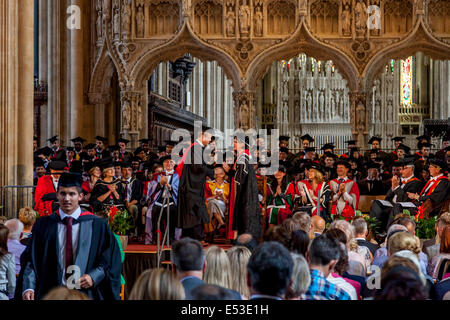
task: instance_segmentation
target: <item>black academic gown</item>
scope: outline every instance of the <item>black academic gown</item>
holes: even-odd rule
[[[84,211],[78,220],[80,224],[77,253],[74,257],[75,263],[80,269],[80,275],[89,274],[95,282],[92,288],[79,290],[94,300],[120,300],[121,276],[122,267],[120,250],[116,239],[105,220]],[[52,215],[38,219],[33,227],[31,240],[21,258],[21,272],[18,279],[16,290],[16,299],[22,300],[22,294],[24,290],[34,288],[35,292],[35,300],[41,299],[52,289],[62,285],[63,268],[60,262],[58,236],[58,224],[61,220],[58,213],[53,213]]]
[[[205,201],[205,193],[206,177],[208,176],[214,179],[214,172],[213,168],[205,163],[203,159],[203,153],[204,147],[198,143],[195,143],[188,151],[180,177],[178,196],[178,228],[187,229],[194,228],[209,222],[209,216],[207,212]],[[200,163],[195,163],[194,159],[198,159]]]
[[[93,189],[91,195],[90,199],[90,203],[95,212],[99,212],[103,210],[103,205],[107,205],[111,206],[116,205],[124,205],[125,195],[125,191],[121,182],[116,180],[111,183],[106,182],[103,180],[98,180]],[[102,202],[97,199],[109,191],[108,185],[112,184],[116,184],[117,188],[116,190],[120,198],[117,198],[113,193]]]
[[[232,183],[235,183],[235,199],[231,199],[232,203],[231,206],[233,209],[233,220],[232,229],[237,231],[239,235],[246,233],[252,234],[255,239],[261,238],[261,215],[258,196],[258,186],[255,172],[253,167],[250,163],[250,159],[247,153],[243,153],[238,156],[234,170],[227,173],[231,176],[234,176]]]

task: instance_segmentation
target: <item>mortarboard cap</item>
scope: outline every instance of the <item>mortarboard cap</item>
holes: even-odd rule
[[[411,149],[411,148],[402,143],[398,146],[398,149],[402,149],[403,150],[407,153],[409,153]]]
[[[142,144],[148,144],[150,140],[151,139],[145,138],[141,139],[138,141]]]
[[[322,150],[332,149],[333,151],[335,148],[335,147],[333,143],[327,143],[323,145],[321,149]]]
[[[419,142],[423,140],[425,140],[429,142],[431,139],[428,135],[423,135],[416,137],[416,138]]]
[[[119,140],[118,138],[118,143],[121,143],[128,144],[130,141],[126,139],[122,138],[120,138]]]
[[[73,161],[72,161],[70,169],[69,167],[69,172],[82,174],[83,170],[83,166],[81,161],[75,160]]]
[[[57,161],[52,161],[48,164],[48,168],[57,171],[64,171],[66,167],[66,163],[62,161],[59,161],[55,160]]]
[[[165,142],[167,147],[168,146],[172,146],[174,147],[178,142],[171,140],[167,140]],[[210,140],[213,141],[215,140]]]
[[[164,163],[166,160],[170,160],[173,158],[170,156],[165,156],[163,157],[162,157],[159,159],[160,163]]]
[[[287,154],[289,154],[289,149],[285,147],[281,147],[280,149],[279,147],[279,152],[283,152]]]
[[[307,140],[310,142],[314,142],[314,139],[308,134],[301,136],[301,139],[302,141]]]
[[[132,164],[129,162],[120,162],[119,164],[121,168],[132,168]]]
[[[325,154],[324,152],[324,157],[327,157],[336,158],[336,155],[330,152],[326,152]]]
[[[80,137],[76,137],[76,138],[70,140],[74,143],[79,142],[81,143],[84,143],[86,140]]]
[[[316,150],[316,148],[314,147],[308,147],[303,150],[306,152],[315,152]]]
[[[318,165],[320,164],[313,163],[309,165],[308,170],[313,169],[314,169],[322,173],[322,174],[326,174],[325,173],[323,169],[322,166]]]
[[[431,147],[435,145],[427,142],[423,142],[425,143],[420,143],[419,146],[420,149],[424,147],[432,148]]]
[[[112,145],[114,146],[110,146],[107,148],[111,151],[109,152],[118,151],[120,150],[120,147],[117,145]]]
[[[110,168],[114,168],[114,164],[111,158],[107,158],[103,160],[102,160],[100,165],[102,170],[104,170]]]
[[[395,137],[390,140],[395,141],[397,141],[404,142],[402,141],[406,138],[404,137]]]
[[[82,176],[80,174],[74,173],[70,172],[72,173],[63,173],[60,177],[58,181],[58,187],[81,187],[82,180]]]
[[[139,157],[135,156],[134,155],[131,159],[131,162],[141,162],[141,159]]]
[[[48,141],[51,143],[55,143],[54,142],[59,140],[57,135],[55,136],[54,136],[47,140]]]
[[[102,141],[103,143],[107,142],[108,139],[105,137],[100,136],[96,136],[95,139],[98,141]]]
[[[371,154],[378,154],[379,150],[377,149],[372,149],[368,152]]]
[[[92,143],[91,143],[85,146],[86,151],[87,150],[94,149],[96,148],[96,145]]]
[[[290,138],[289,136],[279,136],[279,142],[283,142],[283,141],[287,142],[291,139]]]
[[[355,140],[348,140],[344,142],[348,145],[356,145],[357,141]]]
[[[351,166],[349,162],[344,160],[339,160],[336,164],[336,166],[341,165],[345,166],[346,168],[350,170],[351,168]]]
[[[370,144],[371,144],[375,141],[381,142],[382,140],[382,138],[378,137],[373,137],[367,142]]]
[[[367,169],[378,169],[378,170],[380,169],[380,165],[378,163],[370,162],[367,165]]]
[[[145,151],[143,148],[139,147],[134,151],[134,155],[136,156],[143,151]]]
[[[67,146],[66,151],[69,151],[74,152],[75,151],[74,147],[68,147]]]
[[[46,146],[47,147],[44,147],[40,149],[39,148],[38,154],[41,154],[45,156],[49,156],[53,153],[52,149]]]
[[[166,147],[164,146],[158,146],[158,153],[165,152],[166,151]]]
[[[443,160],[435,158],[429,160],[430,165],[436,166],[441,168],[443,173],[444,172],[448,169],[447,168],[446,162],[443,161]]]
[[[33,141],[38,141],[38,137],[36,136],[34,136]]]
[[[415,161],[415,157],[413,156],[408,156],[410,157],[405,157],[403,160],[399,161],[400,165],[405,166],[414,166]]]
[[[355,152],[359,152],[360,150],[360,148],[358,147],[352,147],[351,149],[350,147],[350,151],[351,153]]]
[[[44,167],[45,165],[44,161],[42,159],[37,157],[34,162],[34,166],[37,167]]]

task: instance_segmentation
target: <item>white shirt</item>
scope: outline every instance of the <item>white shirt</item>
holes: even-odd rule
[[[64,284],[66,284],[65,277],[65,258],[66,236],[66,225],[62,223],[58,223],[58,232],[59,254],[59,259],[63,267],[62,282]],[[75,261],[78,244],[80,225],[79,223],[72,225],[72,238],[73,256]],[[75,219],[79,218],[81,214],[81,209],[80,207],[70,216],[65,213],[59,208],[59,212],[62,222],[65,217],[71,217]]]
[[[435,177],[431,177],[430,180],[430,182],[426,189],[424,190],[423,195],[425,195],[429,190],[433,184],[433,182],[434,182],[440,177],[444,175],[442,174],[439,175]]]
[[[58,180],[56,180],[52,175],[52,181],[55,189],[55,193],[57,191],[58,187]]]
[[[126,197],[128,202],[130,202],[132,194],[132,188],[130,183],[132,179],[132,177],[130,177],[130,178],[126,180],[128,182],[127,193]]]

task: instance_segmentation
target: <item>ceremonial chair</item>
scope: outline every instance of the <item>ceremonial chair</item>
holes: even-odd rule
[[[358,209],[362,213],[370,213],[372,204],[373,201],[378,200],[384,200],[386,196],[382,195],[374,196],[362,195],[359,200]]]

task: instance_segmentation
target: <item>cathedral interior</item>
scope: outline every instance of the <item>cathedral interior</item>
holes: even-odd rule
[[[345,148],[345,140],[356,139],[363,151],[370,146],[366,143],[372,135],[382,137],[382,149],[393,150],[392,136],[406,136],[405,144],[415,148],[415,137],[425,132],[427,124],[447,123],[450,114],[450,0],[61,0],[24,0],[18,1],[0,0],[0,7],[0,97],[1,104],[0,125],[0,185],[31,185],[33,176],[33,135],[38,137],[38,146],[46,146],[48,138],[58,134],[62,146],[70,146],[72,138],[80,136],[92,143],[97,135],[107,137],[111,145],[121,137],[131,140],[129,148],[135,148],[141,138],[149,138],[151,147],[155,148],[170,137],[172,131],[178,128],[193,130],[193,121],[201,121],[205,127],[222,130],[238,128],[275,129],[291,138],[289,147],[293,150],[301,148],[299,137],[307,133],[314,138],[316,148],[333,141],[339,151]],[[435,135],[432,142],[440,148],[441,136]]]

